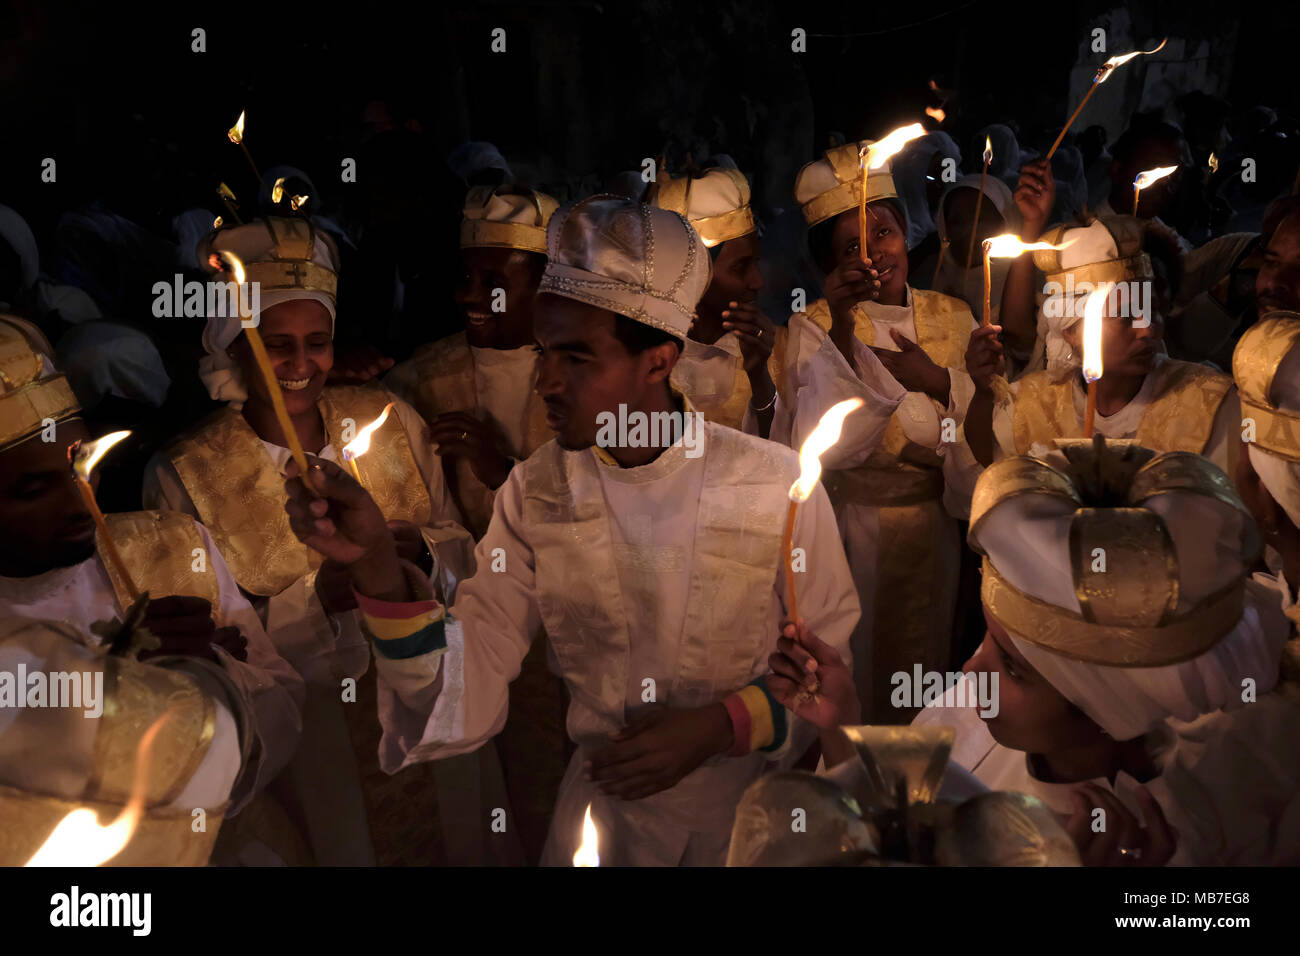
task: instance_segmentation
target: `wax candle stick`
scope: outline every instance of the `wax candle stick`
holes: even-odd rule
[[[242,111],[234,126],[229,129],[227,135],[231,142],[239,145],[255,175],[260,188],[262,177],[244,141],[245,117],[246,111]]]
[[[1069,129],[1081,112],[1084,106],[1095,91],[1110,75],[1115,69],[1138,56],[1151,55],[1161,50],[1167,42],[1167,37],[1154,49],[1149,51],[1136,51],[1126,54],[1112,57],[1099,67],[1087,92],[1078,106],[1071,115],[1044,158],[1049,162]]]
[[[983,163],[981,175],[979,192],[972,225],[966,260],[966,268],[969,269],[973,263],[973,256],[978,229],[988,169],[993,157],[990,137],[986,136],[986,146],[982,155]],[[987,273],[987,261],[985,265]]]
[[[925,133],[924,127],[918,122],[893,130],[882,139],[859,149],[859,160],[862,173],[862,181],[859,205],[859,223],[860,255],[865,260],[867,256],[866,226],[867,208],[867,187],[869,170],[881,168],[887,160],[897,153],[909,142]]]
[[[103,514],[98,505],[89,480],[94,467],[107,451],[119,442],[130,435],[131,431],[118,431],[92,441],[76,441],[68,449],[68,458],[78,490],[95,523],[104,552],[124,584],[132,602],[139,600],[140,594],[108,528]]]

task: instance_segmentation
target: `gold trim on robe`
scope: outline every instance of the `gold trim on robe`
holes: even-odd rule
[[[269,596],[280,593],[298,579],[320,567],[321,559],[293,536],[284,507],[287,499],[282,478],[273,468],[261,440],[238,412],[227,407],[213,414],[167,448],[168,455],[201,518],[241,587],[254,595]],[[357,460],[363,483],[388,520],[407,520],[422,528],[432,514],[428,491],[400,422],[392,420],[375,433],[370,452]],[[383,389],[341,386],[325,388],[319,403],[328,441],[337,451],[343,447],[344,420],[350,418],[356,430],[379,416],[391,396]]]
[[[684,357],[675,365],[671,379],[672,386],[687,396],[691,401],[694,409],[702,413],[707,421],[740,430],[752,397],[752,392],[748,375],[744,367],[743,357],[737,352],[734,363],[734,371],[732,387],[725,397],[708,396],[713,401],[704,401],[698,389],[693,388],[690,375],[686,373],[683,363]],[[778,394],[782,394],[784,356],[788,337],[788,328],[778,325],[775,329],[775,341],[767,363],[768,370]],[[708,347],[722,349],[721,345],[713,344]],[[724,336],[732,334],[727,331]]]
[[[412,357],[417,383],[411,403],[430,425],[441,414],[456,411],[472,413],[479,407],[474,371],[474,357],[464,331],[420,347]],[[481,539],[490,522],[496,493],[477,478],[467,458],[443,458],[443,466],[449,490],[474,539]],[[545,405],[535,391],[530,390],[528,402],[528,420],[522,457],[526,458],[554,435],[547,425]]]
[[[105,523],[138,589],[156,599],[172,595],[202,597],[211,603],[213,618],[219,628],[223,624],[219,586],[197,524],[191,516],[179,512],[141,511],[105,515]],[[126,584],[111,561],[102,561],[122,612],[132,604]],[[194,571],[195,549],[203,550],[203,571]],[[103,554],[103,546],[97,531],[97,544]]]
[[[1202,365],[1167,358],[1149,374],[1157,376],[1155,396],[1142,414],[1135,437],[1139,445],[1160,452],[1183,451],[1201,455],[1210,440],[1217,412],[1233,383],[1228,376]],[[1013,409],[1013,435],[1017,454],[1026,455],[1035,442],[1052,448],[1055,438],[1084,438],[1083,420],[1075,410],[1072,379],[1054,383],[1045,369],[1019,379]]]

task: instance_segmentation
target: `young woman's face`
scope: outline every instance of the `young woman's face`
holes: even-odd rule
[[[906,232],[900,216],[889,202],[876,202],[867,206],[867,243],[866,256],[879,274],[880,288],[879,303],[891,305],[901,305],[905,299],[908,271]],[[836,221],[831,246],[836,265],[848,258],[859,256],[859,213],[856,207],[839,215]]]
[[[987,628],[985,639],[963,668],[964,673],[997,673],[998,712],[996,716],[986,719],[987,728],[997,742],[1008,748],[1034,754],[1047,754],[1096,742],[1101,736],[1100,728],[1075,707],[1029,664],[1016,648],[1006,631],[985,609]]]
[[[258,327],[290,415],[302,414],[316,405],[324,388],[327,375],[333,364],[332,321],[326,306],[313,300],[299,299],[276,304],[262,311]],[[241,334],[233,347],[251,397],[269,404],[270,395],[246,336]]]

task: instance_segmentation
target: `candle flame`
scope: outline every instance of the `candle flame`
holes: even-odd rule
[[[1098,70],[1093,83],[1101,83],[1108,79],[1111,72],[1138,56],[1151,55],[1160,51],[1167,44],[1167,36],[1157,47],[1149,51],[1140,50],[1113,57],[1107,60]]]
[[[1146,189],[1156,182],[1168,176],[1180,168],[1175,164],[1174,166],[1160,167],[1140,172],[1134,180],[1133,185],[1135,189]]]
[[[296,211],[304,205],[309,199],[309,195],[295,195],[291,197],[290,204],[291,210]]]
[[[241,144],[243,139],[245,126],[245,115],[246,111],[241,111],[238,119],[235,124],[228,131],[228,137],[233,144]]]
[[[271,196],[272,203],[277,205],[283,200],[283,185],[285,181],[285,177],[279,177],[275,182],[272,189]]]
[[[838,403],[825,412],[812,432],[802,444],[799,456],[801,472],[799,478],[791,485],[788,498],[797,502],[807,501],[821,476],[821,456],[839,440],[845,418],[852,412],[864,404],[861,399],[853,398]]]
[[[1219,160],[1213,151],[1208,158],[1208,164],[1209,168],[1212,173],[1217,172],[1219,167]]]
[[[235,195],[228,185],[223,182],[219,184],[218,191],[219,196],[232,202],[237,201]]]
[[[1083,350],[1083,373],[1086,381],[1093,382],[1101,378],[1103,374],[1102,343],[1103,313],[1110,291],[1115,283],[1100,283],[1089,297],[1084,309]]]
[[[599,867],[598,842],[598,835],[592,819],[590,802],[586,809],[583,825],[581,844],[573,856],[573,866],[578,867]]]
[[[220,215],[214,218],[213,229],[219,229],[223,224],[223,219]]]
[[[868,170],[880,169],[893,155],[898,153],[908,142],[925,134],[925,128],[918,122],[893,130],[883,138],[860,149],[860,156],[866,164]]]
[[[88,482],[94,468],[107,452],[118,443],[132,434],[128,429],[111,433],[95,440],[74,442],[68,449],[68,456],[74,470],[81,479]]]
[[[946,113],[942,108],[934,107],[925,107],[925,113],[937,122],[941,124],[946,120]]]
[[[1015,258],[1027,251],[1040,250],[1061,250],[1072,244],[1074,240],[1057,245],[1044,242],[1025,243],[1017,236],[1013,234],[1005,234],[993,237],[984,241],[985,254],[990,258]]]
[[[982,155],[983,161],[985,166],[989,165],[992,161],[993,157],[993,152],[990,139],[986,134],[986,145]]]
[[[153,742],[171,715],[170,710],[161,715],[143,734],[138,745],[137,759],[130,796],[122,813],[108,825],[99,825],[95,811],[85,807],[74,810],[63,818],[25,866],[99,866],[120,853],[131,839],[143,814],[145,797],[147,792],[149,760]]]
[[[220,250],[209,255],[209,263],[213,268],[223,272],[232,272],[235,283],[242,285],[245,281],[246,274],[242,261],[235,254],[225,250]]]
[[[342,455],[345,461],[355,460],[370,450],[372,434],[385,423],[394,404],[390,402],[385,407],[380,416],[360,430],[352,441],[347,443],[342,450]]]

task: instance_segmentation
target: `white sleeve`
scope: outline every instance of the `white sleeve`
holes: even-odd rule
[[[839,441],[822,456],[822,464],[825,469],[843,469],[858,466],[877,449],[890,419],[908,393],[885,369],[872,350],[855,337],[853,341],[854,361],[852,368],[830,337],[805,316],[796,314],[791,320],[791,337],[799,336],[795,351],[798,356],[790,381],[793,408],[789,410],[789,446],[797,450],[829,408],[841,401],[858,397],[864,404],[846,418]],[[813,342],[819,335],[820,340],[813,349]]]
[[[200,525],[199,529],[209,556],[212,571],[217,577],[221,605],[218,623],[237,627],[247,640],[247,661],[239,661],[220,648],[216,649],[225,672],[246,697],[255,719],[260,764],[250,783],[249,795],[265,786],[289,761],[295,752],[302,729],[301,714],[305,692],[302,678],[275,649],[254,609],[240,591],[222,555],[206,529]]]
[[[522,473],[516,469],[502,487],[496,499],[492,521],[475,554],[478,571],[461,585],[445,627],[446,648],[403,659],[389,659],[377,649],[375,656],[379,679],[379,708],[383,734],[380,746],[380,765],[391,774],[409,764],[471,752],[500,731],[506,720],[509,684],[515,677],[542,622],[534,586],[534,554],[521,532],[523,504]]]

